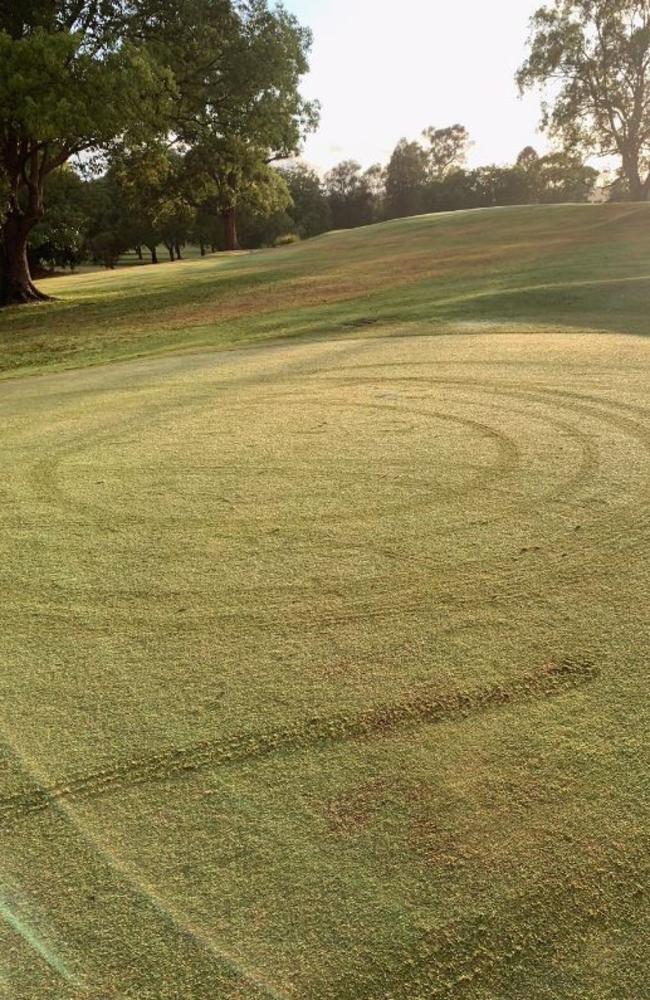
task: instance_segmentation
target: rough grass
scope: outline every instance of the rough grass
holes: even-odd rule
[[[647,995],[649,827],[647,656],[650,447],[650,343],[646,337],[650,235],[645,208],[626,207],[511,210],[405,221],[258,255],[58,280],[60,303],[1,315],[10,373],[102,361],[120,355],[273,340],[244,350],[184,352],[5,381],[0,387],[2,524],[0,631],[0,995],[15,998],[141,998],[365,1000],[636,1000]]]

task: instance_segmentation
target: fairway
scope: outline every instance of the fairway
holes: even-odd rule
[[[493,210],[403,220],[273,251],[50,280],[52,305],[5,310],[0,317],[1,526],[0,685],[0,998],[173,1000],[640,1000],[648,995],[650,816],[648,672],[650,552],[650,209],[631,204]]]

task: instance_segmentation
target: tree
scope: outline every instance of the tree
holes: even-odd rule
[[[534,170],[539,161],[539,155],[533,146],[526,146],[518,155],[515,165],[528,172]]]
[[[32,282],[27,257],[27,239],[44,214],[44,187],[48,176],[77,154],[106,146],[124,131],[156,127],[168,107],[173,90],[173,79],[150,58],[145,46],[130,37],[127,4],[79,0],[32,0],[28,3],[3,3],[0,7],[0,174],[6,194],[0,234],[0,305],[45,299]]]
[[[398,218],[416,215],[424,210],[425,191],[428,178],[428,158],[424,149],[416,142],[412,142],[402,139],[397,145],[393,152],[386,171],[386,214],[388,218]]]
[[[426,200],[425,209],[429,212],[455,211],[465,209],[478,207],[481,203],[478,197],[475,183],[476,171],[470,172],[460,169],[451,173],[443,179],[429,181],[426,191]]]
[[[650,195],[650,6],[647,0],[555,0],[534,14],[531,24],[530,51],[517,76],[521,91],[534,87],[552,85],[552,98],[544,104],[542,125],[553,135],[561,139],[565,147],[577,153],[619,157],[632,200],[646,200]]]
[[[535,170],[539,200],[543,203],[566,203],[570,202],[583,203],[590,200],[600,173],[594,168],[584,164],[581,157],[565,152],[555,152],[539,159]]]
[[[28,249],[28,263],[33,274],[44,268],[73,268],[81,262],[88,219],[86,204],[87,185],[79,174],[66,165],[51,173],[45,181],[45,199],[46,209],[43,219],[31,232]]]
[[[133,245],[143,245],[149,248],[153,263],[157,263],[157,245],[162,242],[166,245],[171,260],[179,259],[181,247],[188,238],[194,219],[189,179],[184,157],[161,140],[128,147],[123,146],[114,152],[109,168],[120,190],[120,195],[129,217]]]
[[[260,165],[242,193],[239,205],[244,217],[245,246],[256,246],[273,243],[276,238],[286,232],[287,210],[291,203],[291,197],[284,177],[269,165]]]
[[[453,171],[464,168],[470,144],[470,137],[465,127],[460,124],[456,124],[445,128],[439,129],[429,127],[423,132],[423,136],[427,142],[426,154],[430,178],[434,180],[442,180]]]
[[[85,255],[92,260],[108,268],[114,268],[120,257],[129,247],[133,246],[137,238],[137,220],[132,214],[113,172],[109,170],[105,175],[88,182],[84,200],[87,216],[86,227]]]
[[[290,201],[286,186],[279,173],[266,163],[262,151],[234,137],[222,137],[215,135],[204,138],[202,143],[191,149],[186,156],[186,165],[190,176],[189,185],[198,195],[198,204],[211,204],[222,219],[225,250],[234,251],[241,249],[238,229],[237,214],[242,209],[266,217],[287,207]]]
[[[222,227],[217,208],[215,204],[208,199],[200,203],[196,210],[192,234],[192,238],[200,248],[201,256],[205,256],[208,251],[215,252],[219,249],[219,245],[222,238]]]
[[[339,164],[325,175],[325,186],[332,218],[332,224],[335,229],[354,228],[372,223],[374,215],[373,195],[368,178],[362,172],[361,166],[356,161],[348,160]]]
[[[471,171],[466,175],[471,199],[472,207],[491,207],[524,204],[530,201],[530,193],[531,185],[524,171],[518,167],[487,165]]]
[[[303,239],[318,235],[328,230],[331,225],[331,213],[319,175],[304,163],[296,162],[279,170],[286,184],[291,200],[291,204],[286,210],[292,222],[293,230]]]
[[[379,163],[375,163],[366,170],[363,175],[363,181],[370,195],[372,206],[372,222],[381,221],[385,216],[386,190],[386,169]]]
[[[174,68],[183,97],[183,113],[179,116],[177,135],[189,150],[197,185],[201,186],[200,171],[207,186],[206,197],[216,202],[223,219],[227,249],[238,249],[237,210],[246,199],[274,188],[267,169],[271,163],[289,158],[297,153],[304,138],[318,123],[318,108],[315,103],[304,100],[299,91],[300,80],[308,68],[307,56],[311,45],[311,33],[281,6],[270,8],[267,0],[248,0],[232,8],[237,15],[230,18],[227,35],[217,31],[223,0],[191,0],[203,24],[214,24],[214,45],[218,45],[219,57],[215,58],[213,49],[195,53],[196,30],[192,32],[187,42],[179,44],[178,31],[164,31],[165,57]],[[189,51],[202,69],[200,74],[192,73],[185,79]]]

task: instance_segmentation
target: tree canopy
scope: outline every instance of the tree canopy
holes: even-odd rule
[[[118,3],[31,0],[25,4],[4,3],[0,10],[0,172],[4,178],[6,193],[0,241],[0,303],[41,298],[30,277],[26,253],[28,235],[43,216],[46,177],[76,154],[108,146],[117,136],[131,132],[138,135],[161,128],[171,105],[175,85],[171,73],[151,59],[146,47],[129,37],[128,21]]]
[[[127,150],[167,142],[183,151],[199,150],[195,162],[207,163],[205,182],[218,181],[216,193],[227,201],[222,210],[232,212],[255,178],[256,193],[275,182],[259,183],[269,162],[296,152],[304,135],[317,121],[317,106],[302,99],[298,83],[306,70],[310,36],[283,7],[271,8],[265,0],[46,0],[0,1],[0,190],[3,200],[0,227],[0,304],[42,298],[31,280],[27,256],[28,236],[43,216],[46,177],[73,157],[105,151],[117,142]]]
[[[544,106],[543,125],[570,150],[586,155],[618,156],[632,200],[646,200],[650,194],[650,5],[647,0],[555,0],[537,11],[533,18],[529,55],[517,74],[520,88],[550,87],[550,94]]]

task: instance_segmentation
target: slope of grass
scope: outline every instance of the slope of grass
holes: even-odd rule
[[[299,336],[427,334],[456,329],[467,321],[582,326],[622,332],[644,333],[650,281],[650,206],[604,205],[517,208],[456,213],[397,221],[350,232],[333,233],[304,244],[244,255],[218,255],[207,259],[50,279],[44,284],[58,301],[26,310],[19,308],[0,312],[0,373],[73,366],[146,354],[209,347],[221,348]]]
[[[78,370],[7,379],[0,386],[2,524],[0,546],[0,995],[19,999],[178,1000],[639,1000],[647,994],[650,797],[647,692],[650,435],[646,209],[623,207],[512,210],[399,222],[272,253],[58,280],[61,302],[0,316],[9,374],[75,364]],[[88,367],[87,363],[137,353],[166,354]]]

